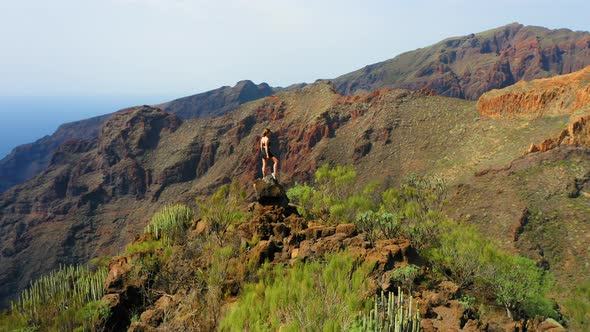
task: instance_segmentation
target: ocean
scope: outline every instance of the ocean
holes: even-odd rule
[[[16,146],[36,141],[46,135],[53,134],[60,124],[84,119],[95,116],[111,113],[124,108],[137,105],[151,105],[165,102],[176,98],[165,96],[104,96],[48,97],[32,97],[28,96],[24,97],[0,96],[0,159],[4,158]]]

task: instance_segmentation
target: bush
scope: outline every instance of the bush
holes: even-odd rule
[[[375,195],[377,185],[372,183],[359,190],[355,186],[356,176],[356,172],[352,166],[337,166],[333,168],[326,164],[316,170],[314,186],[302,185],[296,185],[292,188],[288,190],[287,194],[291,202],[298,206],[298,212],[308,219],[319,219],[329,223],[353,222],[361,211],[374,210],[378,208],[380,199],[379,195]]]
[[[160,240],[148,240],[146,241],[137,242],[127,245],[125,250],[125,254],[135,254],[139,253],[143,254],[148,253],[152,253],[164,248],[164,242]]]
[[[405,265],[407,266],[397,268],[392,272],[391,279],[399,283],[401,288],[403,288],[406,292],[411,293],[415,279],[419,276],[420,272],[418,266],[411,264]]]
[[[464,287],[474,282],[476,278],[481,278],[486,262],[483,261],[487,250],[492,250],[490,243],[472,226],[459,224],[452,222],[446,222],[443,230],[440,235],[439,243],[434,247],[426,252],[426,255],[432,264],[437,270],[445,275],[459,286]]]
[[[222,321],[220,327],[220,331],[272,331],[276,330],[289,331],[339,331],[349,329],[352,325],[358,312],[363,308],[363,300],[368,290],[367,277],[372,267],[367,264],[358,265],[351,256],[341,253],[327,257],[325,262],[316,261],[305,263],[297,262],[294,267],[286,271],[280,265],[271,270],[267,263],[262,270],[266,270],[258,283],[246,285],[237,303]]]
[[[436,270],[442,273],[462,288],[473,283],[479,288],[488,292],[497,302],[505,307],[508,316],[512,318],[514,313],[519,317],[534,317],[538,315],[546,317],[555,317],[554,303],[546,296],[553,282],[552,277],[545,271],[537,267],[534,261],[524,257],[511,255],[503,251],[482,236],[474,226],[462,224],[448,219],[436,224],[437,240],[430,243],[428,249],[424,251],[426,257]]]
[[[153,236],[157,240],[162,239],[166,243],[172,243],[177,241],[183,237],[186,230],[194,218],[194,213],[189,207],[179,204],[178,204],[165,207],[153,216],[150,223],[145,227],[144,232]]]
[[[297,184],[291,188],[287,191],[287,195],[291,203],[296,205],[298,213],[302,216],[307,219],[311,219],[314,206],[314,188],[309,186],[306,184]]]
[[[358,230],[365,233],[368,240],[372,246],[374,246],[379,232],[387,238],[389,239],[397,237],[399,235],[401,228],[401,224],[396,219],[395,215],[388,213],[380,213],[369,210],[358,215],[355,222]]]
[[[243,221],[245,216],[240,206],[245,197],[245,192],[239,190],[239,184],[235,181],[231,186],[227,185],[222,186],[211,196],[207,202],[197,201],[202,217],[208,223],[209,234],[214,236],[220,245],[223,245],[225,234],[237,224]]]
[[[357,173],[353,166],[338,166],[331,168],[328,164],[324,164],[315,172],[315,183],[319,190],[326,195],[332,197],[337,200],[343,200],[351,196],[355,190],[354,189],[354,185]]]
[[[415,175],[410,175],[403,182],[399,188],[390,188],[383,192],[381,196],[381,210],[387,212],[391,213],[395,216],[395,220],[401,224],[406,230],[411,242],[420,252],[438,241],[439,228],[438,224],[446,219],[444,215],[440,213],[443,205],[446,194],[446,188],[444,183],[441,179],[435,178],[419,177]]]

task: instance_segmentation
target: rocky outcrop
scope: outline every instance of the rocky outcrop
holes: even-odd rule
[[[537,145],[533,143],[529,148],[528,153],[547,151],[562,146],[583,146],[590,147],[590,115],[585,117],[582,117],[575,121],[569,124],[567,129],[563,130],[557,137],[547,139]]]
[[[571,74],[536,80],[528,82],[520,82],[506,89],[489,91],[480,97],[477,104],[478,110],[484,115],[496,118],[536,118],[547,115],[569,114],[590,107],[590,66]]]
[[[278,182],[278,181],[271,176],[267,176],[263,178],[255,180],[253,184],[254,189],[256,194],[256,198],[259,203],[263,205],[274,205],[281,206],[285,208],[288,207],[289,200],[286,195],[284,188]]]
[[[514,23],[503,27],[475,34],[447,39],[431,46],[404,53],[390,60],[370,65],[351,73],[339,77],[333,80],[338,92],[345,94],[354,94],[367,92],[382,88],[404,88],[414,90],[421,88],[432,88],[442,95],[476,100],[484,93],[493,89],[503,88],[521,80],[529,80],[574,72],[590,65],[590,32],[576,32],[565,29],[552,30],[544,28]]]

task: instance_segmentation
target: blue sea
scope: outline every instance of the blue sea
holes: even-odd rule
[[[171,96],[110,96],[106,97],[88,96],[64,97],[24,97],[0,96],[0,159],[4,158],[15,147],[19,145],[32,142],[46,135],[50,135],[57,129],[59,125],[65,123],[114,112],[127,107],[146,104],[151,105],[165,102],[176,98]]]

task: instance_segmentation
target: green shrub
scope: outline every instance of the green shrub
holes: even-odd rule
[[[446,187],[443,181],[437,178],[419,177],[415,175],[410,175],[404,180],[399,188],[390,188],[384,191],[381,196],[381,210],[393,214],[396,220],[406,232],[416,249],[422,251],[437,241],[439,230],[438,224],[446,219],[444,215],[440,213],[446,196]]]
[[[164,248],[164,242],[161,240],[145,240],[147,241],[142,241],[134,243],[127,245],[125,252],[126,254],[147,253],[152,253],[160,249]]]
[[[291,203],[297,206],[297,210],[300,215],[307,219],[312,218],[312,211],[314,207],[314,188],[309,186],[306,184],[297,184],[291,188],[287,191],[287,195]]]
[[[486,262],[483,261],[487,250],[492,250],[490,242],[484,238],[474,226],[459,224],[452,222],[447,222],[439,224],[443,229],[439,237],[439,243],[434,247],[426,252],[426,255],[434,267],[437,270],[445,275],[460,287],[466,286],[474,282],[476,278],[480,278],[484,270]]]
[[[376,241],[379,219],[380,215],[378,213],[371,211],[367,211],[360,214],[357,218],[355,222],[357,229],[361,232],[365,233],[365,237],[369,242],[371,246],[374,246]]]
[[[395,219],[395,215],[388,213],[380,213],[369,210],[359,214],[355,220],[355,224],[358,230],[365,233],[366,236],[371,245],[374,246],[380,231],[383,236],[389,239],[397,237],[399,235],[401,228],[401,224]]]
[[[292,268],[285,271],[281,265],[271,270],[268,264],[263,267],[264,274],[258,283],[246,285],[242,294],[235,305],[222,321],[220,327],[220,331],[274,331],[278,330],[287,331],[339,331],[351,328],[357,314],[363,307],[363,300],[368,289],[367,278],[372,266],[365,264],[358,264],[351,256],[341,253],[326,257],[326,262],[314,261],[305,263],[297,262]]]
[[[178,204],[165,207],[153,216],[150,223],[145,227],[144,232],[153,236],[157,240],[162,239],[166,243],[172,243],[182,238],[191,221],[194,219],[194,212],[188,207],[181,204]]]
[[[420,317],[418,309],[414,304],[412,295],[406,302],[404,294],[398,287],[398,297],[391,293],[384,294],[382,291],[380,296],[375,296],[371,302],[371,310],[367,313],[363,313],[351,330],[354,331],[375,331],[408,332],[416,332],[420,331]]]
[[[326,195],[338,200],[342,200],[351,196],[355,190],[354,185],[357,173],[353,166],[338,166],[331,168],[328,164],[324,164],[315,172],[315,183],[319,190]]]
[[[326,164],[318,169],[315,174],[315,181],[313,186],[303,185],[296,185],[292,188],[288,190],[287,194],[291,202],[298,206],[298,212],[303,216],[309,219],[320,219],[327,223],[343,223],[354,222],[360,212],[370,210],[376,210],[380,202],[380,197],[377,193],[377,184],[371,183],[360,190],[355,186],[356,176],[356,172],[352,166],[337,166],[333,168]]]
[[[245,197],[245,192],[240,190],[238,182],[234,182],[231,186],[227,185],[221,186],[206,202],[198,201],[197,203],[203,219],[207,222],[210,235],[213,235],[220,245],[223,245],[225,234],[236,225],[244,221],[245,215],[241,208],[241,204]]]
[[[411,264],[405,265],[407,266],[397,268],[392,272],[391,279],[399,283],[401,288],[403,288],[406,292],[411,293],[415,279],[419,276],[420,272],[418,266]]]

